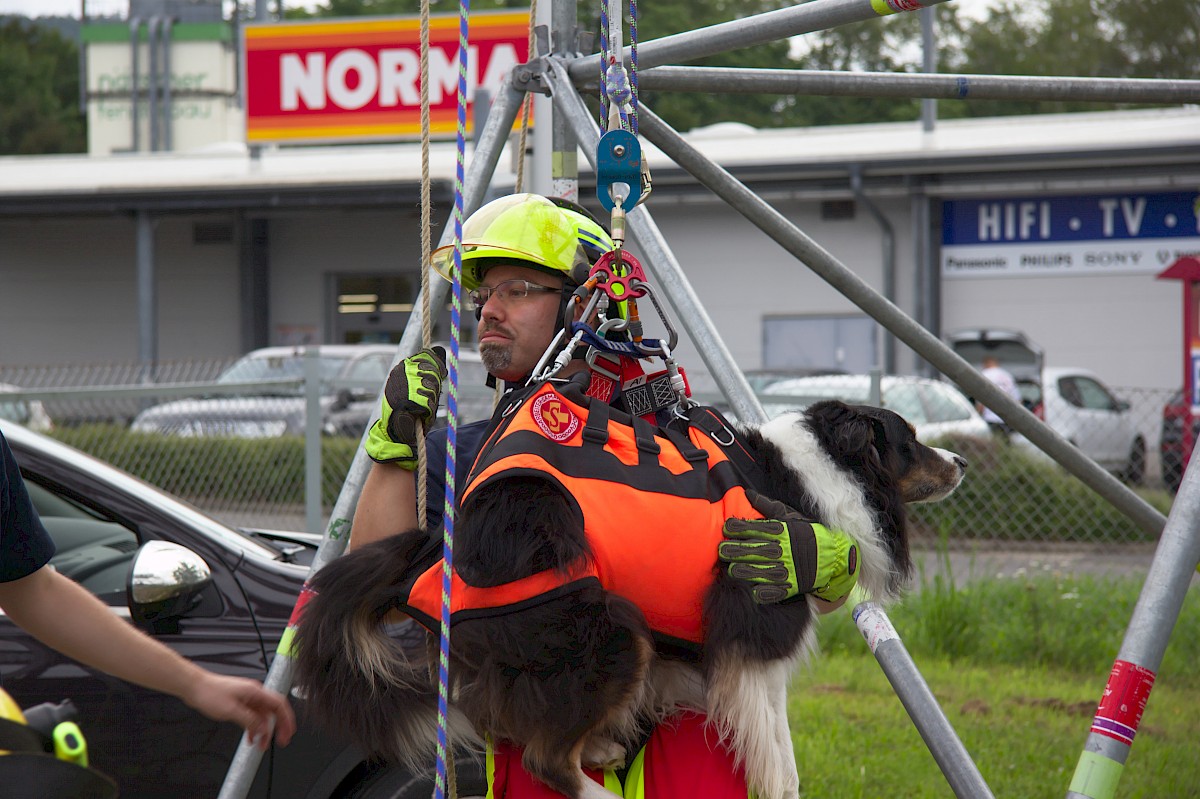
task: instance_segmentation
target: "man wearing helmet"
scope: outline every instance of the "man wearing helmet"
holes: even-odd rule
[[[531,194],[516,194],[487,203],[463,223],[461,283],[477,314],[479,351],[489,374],[515,388],[524,385],[569,317],[571,293],[586,280],[591,265],[613,246],[608,234],[584,209],[564,201]],[[363,487],[352,526],[351,549],[419,525],[414,476],[418,430],[435,415],[445,369],[441,354],[426,349],[396,365],[386,384],[380,419],[369,430],[365,447],[374,462]],[[830,610],[841,606],[857,579],[849,552],[854,544],[845,534],[792,517],[770,521],[783,531],[769,552],[744,541],[727,540],[714,555],[735,566],[761,602],[779,602],[818,589]],[[748,796],[744,777],[732,754],[717,742],[698,713],[686,713],[653,732],[625,783],[625,794],[648,797],[703,796],[722,799]],[[500,741],[488,763],[493,766],[489,796],[511,799],[549,799],[558,795],[533,780],[522,770],[519,750]],[[427,526],[432,531],[441,525],[443,507],[446,432],[443,428],[427,436]],[[457,432],[456,485],[465,487],[470,466],[481,448],[489,420],[462,426]],[[815,544],[823,564],[814,582],[796,574],[793,541],[799,546]],[[451,279],[453,247],[434,252],[431,265],[442,276]],[[567,377],[589,368],[584,360],[574,357],[555,377]],[[621,408],[619,386],[608,400]]]

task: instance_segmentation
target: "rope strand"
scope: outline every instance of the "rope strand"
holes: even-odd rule
[[[458,67],[457,152],[454,206],[454,230],[450,350],[448,357],[447,436],[443,542],[442,598],[438,671],[438,768],[435,789],[435,799],[443,799],[448,782],[455,791],[451,749],[448,743],[448,722],[450,620],[456,471],[458,364],[461,323],[462,288],[461,282],[465,160],[469,13],[469,0],[460,0]]]

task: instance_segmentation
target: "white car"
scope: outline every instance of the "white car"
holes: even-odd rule
[[[920,377],[884,375],[879,379],[880,405],[897,413],[913,424],[919,440],[926,442],[949,435],[985,438],[991,435],[989,426],[963,394],[954,386],[944,382]],[[788,410],[803,408],[823,399],[836,399],[853,404],[872,404],[870,374],[827,375],[787,379],[772,383],[760,392],[759,397],[768,416],[772,418]]]
[[[1140,483],[1144,476],[1146,461],[1146,444],[1144,435],[1137,428],[1128,402],[1117,399],[1109,388],[1093,373],[1085,369],[1069,367],[1044,367],[1040,386],[1034,381],[1020,380],[1023,402],[1052,429],[1106,469],[1130,483]],[[1028,440],[1019,435],[1014,437],[1015,443],[1035,449]]]
[[[32,400],[5,398],[4,393],[21,391],[21,387],[6,383],[0,383],[0,418],[7,419],[21,424],[30,429],[40,432],[47,432],[53,428],[53,423],[44,406],[40,401]]]

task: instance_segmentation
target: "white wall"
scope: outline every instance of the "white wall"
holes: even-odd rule
[[[65,364],[91,362],[137,361],[139,354],[135,224],[131,217],[0,220],[0,359],[6,364]],[[221,357],[239,354],[237,245],[192,245],[192,216],[160,220],[155,229],[158,292],[159,356],[163,360],[199,357]]]
[[[946,280],[943,284],[943,329],[993,326],[1020,329],[1045,350],[1046,365],[1084,367],[1094,371],[1113,387],[1174,388],[1182,384],[1182,288],[1179,281],[1160,281],[1149,275]]]
[[[736,362],[745,370],[763,367],[762,320],[772,315],[862,315],[860,309],[737,212],[718,202],[679,202],[670,197],[660,201],[652,196],[649,207],[685,274]],[[883,261],[880,229],[861,207],[853,220],[820,221],[820,202],[790,200],[771,204],[817,243],[877,291],[883,291]],[[899,305],[912,314],[912,248],[906,203],[878,203],[890,217],[896,238],[897,290]],[[678,351],[680,362],[703,383],[696,388],[709,390],[699,355],[689,342]],[[654,311],[640,306],[643,318]],[[647,335],[658,336],[648,323]]]
[[[326,297],[327,277],[339,273],[347,274],[409,272],[419,268],[421,250],[419,216],[398,211],[390,212],[370,210],[330,210],[271,218],[270,224],[271,296],[271,341],[276,344],[283,329],[316,325],[320,341],[328,340],[326,307],[336,299]],[[436,246],[441,228],[434,228],[432,246]]]

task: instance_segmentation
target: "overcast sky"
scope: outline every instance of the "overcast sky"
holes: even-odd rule
[[[79,17],[81,6],[80,0],[0,0],[0,14],[13,13],[31,16],[52,15],[67,15]],[[128,8],[128,0],[86,0],[88,15],[126,15]],[[982,11],[1000,0],[951,0],[964,13],[970,13],[974,16],[979,16]],[[285,0],[285,5],[289,7],[307,4],[291,0]]]

